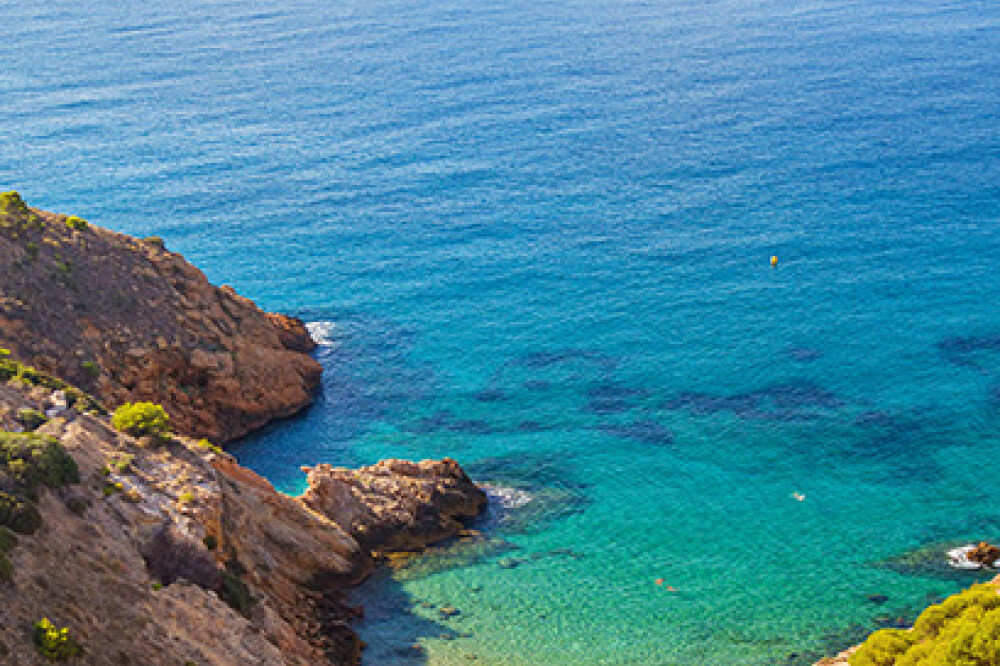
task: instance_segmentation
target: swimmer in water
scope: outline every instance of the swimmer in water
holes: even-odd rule
[[[807,497],[803,494],[798,492],[792,492],[792,497],[798,501],[804,501]]]

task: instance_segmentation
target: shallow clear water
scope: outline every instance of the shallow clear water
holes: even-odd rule
[[[302,488],[304,463],[366,464],[382,457],[456,457],[475,475],[528,503],[494,510],[482,527],[493,541],[477,553],[432,557],[394,576],[384,572],[357,593],[370,610],[362,628],[371,664],[524,664],[801,664],[974,579],[925,567],[887,566],[885,561],[930,544],[1000,536],[994,497],[1000,406],[1000,238],[999,5],[973,1],[575,1],[177,2],[168,7],[102,2],[9,5],[0,68],[0,189],[18,188],[33,205],[77,214],[126,233],[160,236],[208,273],[268,307],[326,323],[324,390],[313,409],[233,447],[240,459],[291,492]],[[453,620],[439,617],[444,603],[463,611]]]

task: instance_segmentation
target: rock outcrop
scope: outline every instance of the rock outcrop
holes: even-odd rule
[[[8,194],[0,206],[0,344],[22,361],[90,391],[110,408],[127,401],[148,400],[165,406],[178,432],[223,443],[246,434],[275,418],[289,416],[308,405],[320,378],[320,365],[306,353],[315,346],[300,319],[265,313],[230,287],[211,286],[204,274],[177,254],[167,251],[159,239],[140,240],[86,224],[68,224],[66,216],[30,209]]]
[[[1000,558],[1000,548],[985,542],[980,542],[971,549],[966,555],[969,560],[977,563],[985,567],[993,567]]]
[[[487,504],[487,495],[471,481],[455,460],[447,459],[437,461],[422,461],[418,463],[401,460],[384,460],[374,465],[354,470],[323,464],[305,469],[309,486],[301,498],[305,504],[338,524],[368,550],[381,551],[417,550],[455,534],[462,529],[461,519],[475,517]]]

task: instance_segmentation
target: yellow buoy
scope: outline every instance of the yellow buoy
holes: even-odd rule
[[[772,267],[777,266],[778,260],[777,256],[771,256],[770,261],[770,263]]]

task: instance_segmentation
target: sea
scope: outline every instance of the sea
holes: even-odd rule
[[[992,574],[950,569],[944,553],[962,543],[1000,538],[1000,112],[1000,2],[981,0],[176,0],[165,2],[2,2],[4,27],[0,58],[0,190],[16,189],[33,205],[137,236],[158,235],[220,285],[310,323],[326,375],[313,407],[230,446],[237,458],[291,494],[305,488],[304,464],[365,465],[384,458],[455,458],[490,492],[490,508],[468,537],[381,570],[350,597],[364,606],[365,663],[376,666],[805,666],[880,627],[906,625],[924,606]]]

